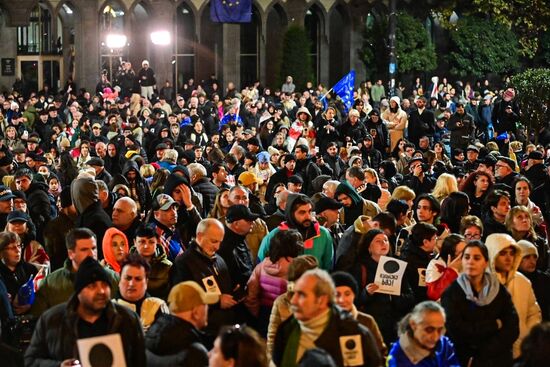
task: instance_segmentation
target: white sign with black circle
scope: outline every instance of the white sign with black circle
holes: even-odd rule
[[[401,293],[401,286],[404,274],[407,264],[407,262],[390,257],[385,256],[381,256],[378,265],[374,281],[380,288],[375,292],[399,296]]]
[[[202,281],[204,286],[205,286],[206,292],[216,293],[214,294],[220,295],[222,294],[214,276],[212,275],[201,279],[203,280]]]
[[[126,363],[120,333],[102,336],[82,339],[77,340],[77,344],[81,366],[84,367],[107,366],[118,367],[126,367]]]
[[[362,366],[364,363],[363,353],[361,339],[361,335],[350,335],[346,336],[341,336],[339,339],[343,362],[343,366]]]

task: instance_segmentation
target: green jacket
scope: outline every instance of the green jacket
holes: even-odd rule
[[[319,263],[319,267],[324,270],[331,271],[333,267],[333,261],[334,251],[332,238],[329,231],[315,222],[314,224],[317,234],[315,237],[308,239],[304,242],[304,254],[316,257]],[[286,222],[283,222],[279,227],[274,229],[262,240],[258,254],[258,262],[261,262],[266,256],[268,252],[271,239],[278,231],[288,229]],[[312,245],[308,245],[308,243],[312,243]]]
[[[37,317],[41,315],[47,310],[54,306],[68,301],[74,292],[74,281],[76,273],[73,271],[70,259],[66,259],[63,267],[49,274],[42,282],[36,294],[35,300],[31,308],[31,314]],[[119,276],[113,271],[109,269],[105,269],[111,278],[111,296],[114,297],[118,288]]]

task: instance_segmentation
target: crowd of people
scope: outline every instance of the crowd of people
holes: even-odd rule
[[[57,95],[46,89],[24,97],[16,90],[0,97],[0,283],[1,355],[14,366],[76,366],[85,358],[97,366],[113,363],[105,353],[81,356],[76,340],[119,333],[126,365],[133,366],[389,366],[541,366],[547,363],[550,334],[550,285],[548,231],[550,216],[550,129],[540,130],[538,146],[519,121],[520,111],[514,88],[433,78],[425,87],[418,78],[410,88],[397,88],[389,97],[381,80],[359,84],[351,107],[310,82],[300,91],[289,76],[279,90],[254,84],[237,91],[233,82],[223,91],[215,77],[196,84],[192,78],[176,91],[168,81],[158,90],[153,69],[146,60],[137,73],[127,61],[112,82],[103,74],[95,92],[77,88],[73,80]],[[378,279],[382,270],[394,274],[398,259],[406,265],[396,290],[388,291]]]

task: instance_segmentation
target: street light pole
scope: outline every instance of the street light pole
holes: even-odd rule
[[[396,84],[397,68],[396,45],[396,29],[397,21],[396,4],[397,0],[390,0],[389,28],[389,68],[389,96],[391,97],[396,95]]]

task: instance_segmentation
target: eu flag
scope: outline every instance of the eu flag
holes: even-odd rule
[[[251,22],[252,8],[252,0],[211,0],[210,16],[212,21],[220,23],[247,23]]]
[[[350,110],[353,103],[353,95],[355,80],[355,71],[351,70],[350,72],[334,85],[332,89],[343,101],[345,106],[346,112]]]

